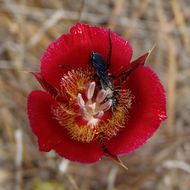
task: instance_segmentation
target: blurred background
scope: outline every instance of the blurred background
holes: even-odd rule
[[[190,184],[190,0],[94,0],[9,0],[0,0],[0,190],[190,190]],[[107,27],[119,34],[129,41],[134,49],[133,60],[150,49],[156,44],[147,64],[157,72],[163,83],[167,93],[167,107],[168,118],[162,125],[154,137],[149,140],[143,147],[131,154],[120,157],[130,170],[126,171],[105,157],[101,162],[92,165],[84,165],[67,161],[56,156],[54,152],[46,153],[40,153],[36,145],[36,140],[29,127],[26,112],[26,101],[28,93],[33,89],[41,88],[27,71],[37,71],[39,67],[39,60],[47,45],[64,33],[68,32],[70,27],[80,19],[80,23],[85,23]]]

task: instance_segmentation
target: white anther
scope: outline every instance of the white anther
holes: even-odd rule
[[[91,82],[88,87],[87,92],[87,96],[88,100],[92,99],[93,95],[94,95],[95,87],[95,82]]]
[[[82,108],[86,107],[85,106],[85,103],[82,97],[82,94],[80,93],[78,93],[77,99],[78,105]]]
[[[110,98],[109,100],[100,106],[101,110],[104,110],[105,111],[109,110],[112,105],[112,100]]]
[[[101,89],[98,93],[96,98],[96,102],[99,103],[103,102],[107,95],[107,92],[103,89]]]
[[[89,104],[88,107],[89,107],[94,110],[95,110],[96,106],[96,103],[91,103],[93,104]]]
[[[104,111],[99,111],[93,116],[96,118],[100,118],[104,115]]]
[[[112,99],[109,99],[108,97],[108,93],[105,89],[101,89],[97,94],[96,97],[94,97],[96,93],[95,92],[96,84],[93,80],[93,82],[90,82],[86,89],[86,96],[87,100],[83,97],[84,95],[80,93],[77,94],[77,102],[80,108],[81,116],[87,121],[87,125],[93,128],[94,127],[96,126],[104,115],[105,111],[109,110],[111,107],[113,103]],[[96,100],[93,99],[96,98]]]
[[[83,113],[84,118],[87,120],[89,120],[91,118],[91,114],[89,114],[89,112],[85,109],[87,108],[85,108],[81,110]]]

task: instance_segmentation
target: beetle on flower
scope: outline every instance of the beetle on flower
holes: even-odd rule
[[[72,27],[69,34],[65,34],[49,45],[42,58],[39,72],[33,72],[33,74],[42,86],[44,90],[35,90],[30,93],[28,99],[28,114],[31,128],[33,132],[37,137],[40,150],[47,152],[53,149],[61,156],[70,160],[85,163],[92,163],[98,161],[105,155],[117,160],[117,155],[125,154],[133,151],[146,142],[158,128],[161,122],[166,119],[166,103],[165,92],[156,74],[149,67],[144,65],[149,53],[146,53],[131,63],[132,51],[132,47],[128,42],[113,32],[104,28],[86,25],[79,23]],[[99,59],[91,56],[96,54],[102,57]],[[93,66],[92,61],[99,65]],[[108,65],[108,58],[111,63]]]

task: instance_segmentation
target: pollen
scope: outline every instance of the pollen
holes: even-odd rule
[[[108,93],[105,89],[102,89],[99,83],[92,79],[93,73],[89,71],[85,72],[78,70],[71,70],[61,78],[61,89],[58,94],[61,95],[65,101],[61,102],[57,107],[52,108],[53,114],[55,119],[57,120],[61,127],[64,127],[72,139],[81,142],[90,142],[94,140],[98,140],[103,137],[106,141],[107,140],[116,135],[121,129],[125,127],[127,123],[129,110],[132,106],[132,102],[134,98],[129,90],[124,90],[122,89],[116,90],[115,95],[117,100],[117,104],[113,110],[113,102]]]

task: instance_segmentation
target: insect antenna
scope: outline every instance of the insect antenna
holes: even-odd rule
[[[110,47],[108,56],[107,61],[107,67],[108,69],[111,63],[112,47],[111,34],[110,28],[109,30],[108,28],[108,33],[109,45],[109,49]]]

